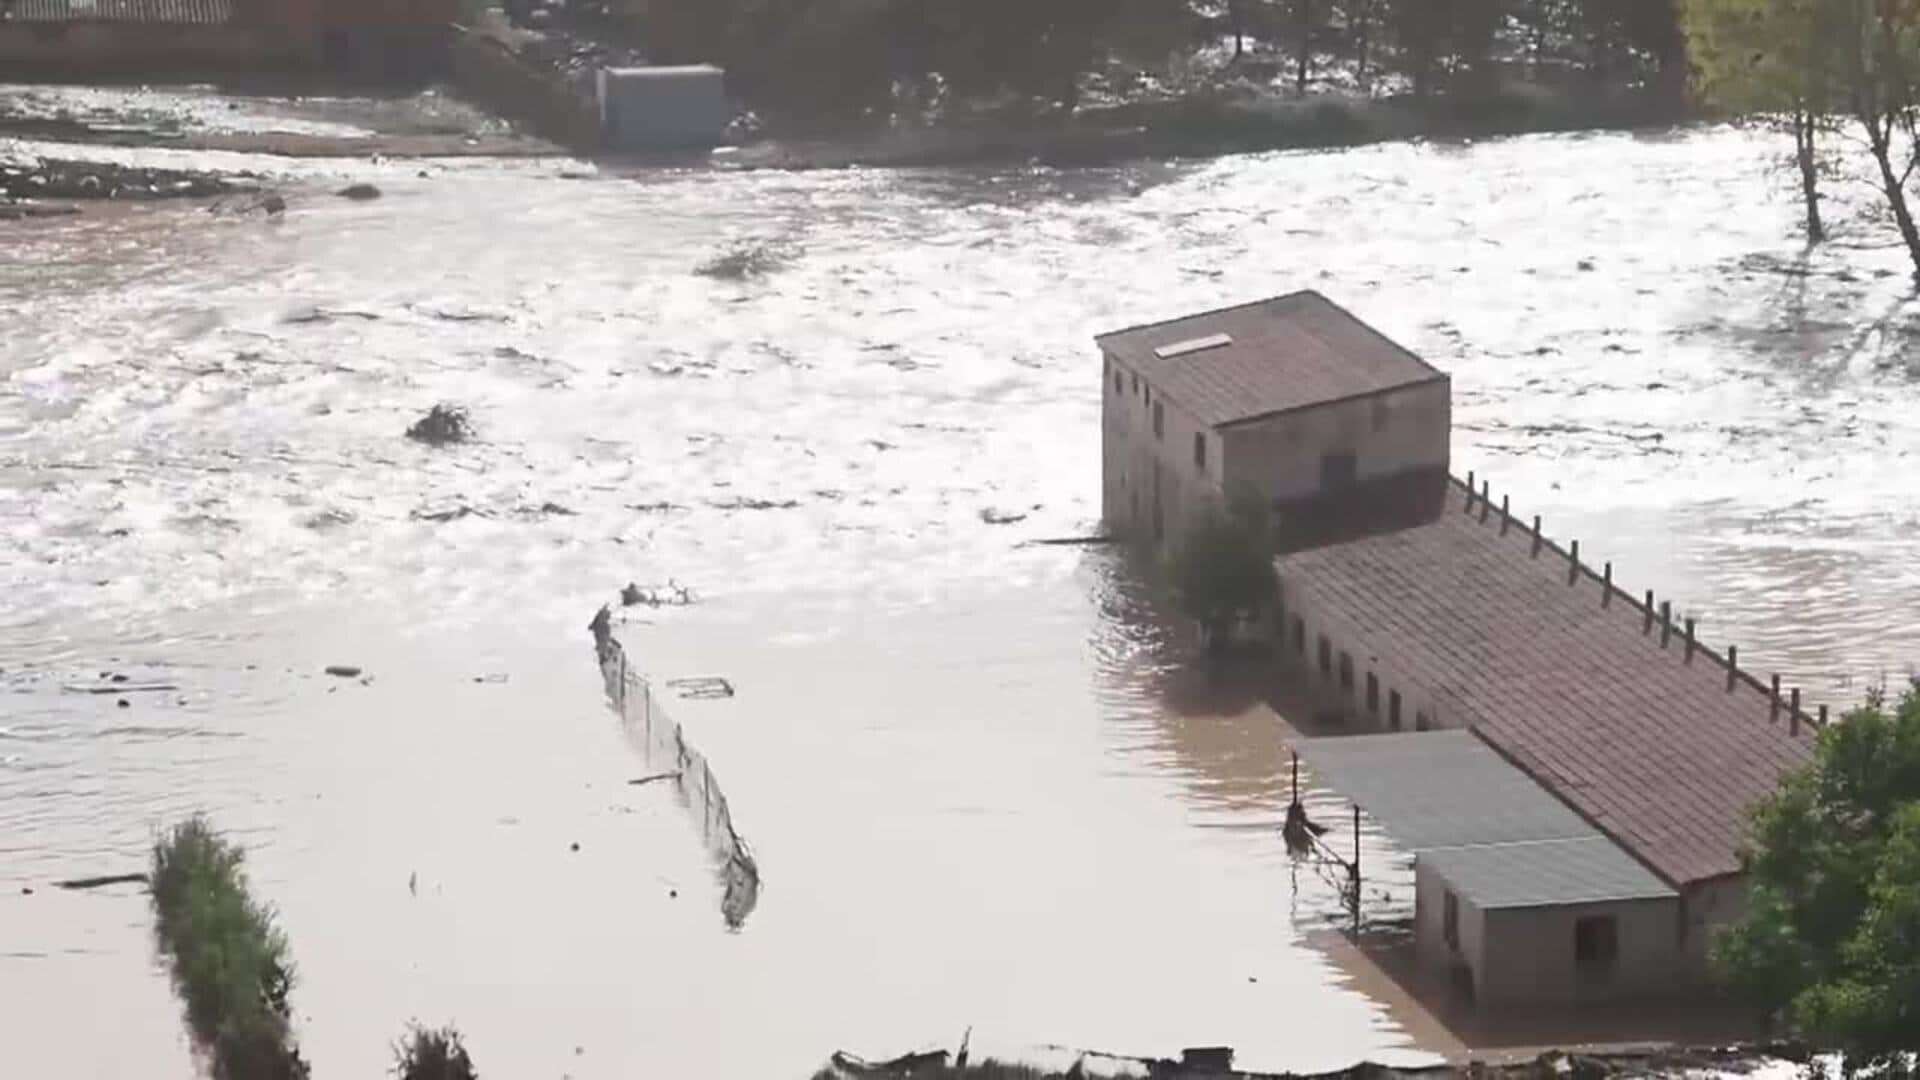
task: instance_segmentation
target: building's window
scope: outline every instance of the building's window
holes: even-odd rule
[[[1122,373],[1116,365],[1113,370],[1113,384],[1116,394],[1120,394],[1124,392]]]
[[[1323,490],[1336,490],[1353,485],[1357,479],[1357,456],[1352,453],[1335,453],[1323,455],[1321,465],[1321,486]]]
[[[1379,712],[1379,683],[1376,673],[1368,672],[1366,679],[1366,707],[1371,715],[1377,716]]]
[[[1352,659],[1349,653],[1342,651],[1340,655],[1340,685],[1342,690],[1351,695],[1354,688],[1354,676]]]
[[[1296,615],[1293,620],[1293,638],[1295,651],[1297,655],[1304,657],[1306,652],[1306,641],[1305,626],[1303,618]]]
[[[1394,690],[1389,692],[1389,725],[1392,730],[1399,731],[1402,726],[1402,699],[1399,691]]]
[[[1194,433],[1194,459],[1196,467],[1204,471],[1207,464],[1207,448],[1206,437],[1204,433]]]
[[[1162,438],[1164,434],[1164,411],[1162,403],[1153,403],[1153,429],[1156,439]]]
[[[1323,634],[1318,636],[1318,664],[1320,673],[1324,677],[1330,677],[1332,673],[1332,654],[1330,640]]]
[[[1136,395],[1140,393],[1141,387],[1139,376],[1135,372],[1131,377],[1131,386],[1132,390]]]
[[[1386,397],[1378,397],[1373,400],[1371,411],[1372,430],[1376,432],[1383,431],[1388,425],[1392,410]]]
[[[1146,405],[1151,406],[1153,402],[1152,392],[1150,384],[1146,384],[1143,389],[1143,400]]]
[[[1613,916],[1591,916],[1577,919],[1574,928],[1575,968],[1580,977],[1587,981],[1605,981],[1613,976],[1618,960],[1618,922]]]
[[[1459,930],[1459,907],[1457,895],[1451,889],[1444,891],[1443,906],[1443,938],[1448,948],[1456,952],[1460,949]]]

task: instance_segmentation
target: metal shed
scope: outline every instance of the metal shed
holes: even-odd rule
[[[705,148],[719,144],[733,113],[726,92],[724,71],[711,65],[605,68],[598,73],[598,99],[607,148],[636,151]]]
[[[1440,731],[1301,740],[1296,747],[1319,778],[1376,818],[1416,862],[1416,948],[1424,965],[1466,985],[1482,1003],[1590,1000],[1675,987],[1679,893],[1469,730]]]

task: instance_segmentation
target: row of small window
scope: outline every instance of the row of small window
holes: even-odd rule
[[[1317,636],[1317,666],[1322,677],[1332,677],[1335,669],[1332,643],[1324,633]],[[1378,675],[1369,671],[1366,676],[1365,705],[1369,716],[1380,717],[1381,689]],[[1338,679],[1341,690],[1351,696],[1355,690],[1354,667],[1351,655],[1342,649],[1338,658]],[[1391,730],[1400,730],[1403,724],[1402,699],[1399,690],[1390,690],[1387,695],[1387,719]],[[1306,654],[1306,629],[1303,617],[1293,616],[1291,627],[1291,638],[1293,650],[1297,656],[1304,658]],[[1425,715],[1416,718],[1418,730],[1427,730]]]
[[[1144,387],[1143,400],[1151,407],[1153,433],[1156,439],[1164,439],[1165,421],[1163,403],[1152,401],[1151,389],[1150,385]],[[1193,456],[1196,467],[1204,472],[1207,466],[1207,445],[1205,432],[1195,432],[1193,444]],[[1122,373],[1117,365],[1112,365],[1115,393],[1125,393]],[[1142,384],[1137,374],[1131,375],[1133,388],[1137,394],[1142,392]]]

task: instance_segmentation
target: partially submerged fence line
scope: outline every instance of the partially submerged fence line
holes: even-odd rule
[[[756,906],[760,884],[759,869],[748,845],[735,828],[727,800],[706,758],[686,740],[683,729],[664,709],[649,680],[631,666],[624,648],[612,632],[610,609],[603,607],[591,624],[608,696],[629,738],[634,740],[651,768],[667,770],[690,813],[698,822],[702,837],[714,859],[722,890],[721,911],[730,930],[740,928]]]

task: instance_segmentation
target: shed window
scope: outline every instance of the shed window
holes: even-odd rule
[[[1155,402],[1153,406],[1153,428],[1156,439],[1162,438],[1164,434],[1164,409],[1161,403]]]
[[[1402,699],[1399,691],[1394,690],[1389,692],[1388,704],[1389,714],[1389,725],[1391,729],[1398,731],[1402,726]]]
[[[1332,652],[1330,642],[1324,634],[1318,636],[1318,665],[1322,676],[1332,676]]]
[[[1207,445],[1205,433],[1194,433],[1194,459],[1196,467],[1204,471],[1207,464]]]
[[[1366,677],[1366,707],[1371,715],[1377,716],[1379,712],[1379,683],[1376,673],[1369,672]]]
[[[1354,671],[1351,656],[1348,652],[1342,651],[1340,658],[1340,685],[1342,689],[1350,694],[1354,688]]]
[[[1459,907],[1457,895],[1451,890],[1445,890],[1443,901],[1443,938],[1448,948],[1456,952],[1460,949],[1459,932]]]
[[[1575,968],[1580,977],[1587,981],[1605,981],[1613,976],[1618,960],[1618,933],[1617,920],[1611,916],[1591,916],[1577,919],[1574,928]]]

